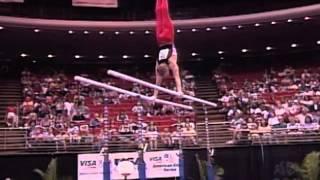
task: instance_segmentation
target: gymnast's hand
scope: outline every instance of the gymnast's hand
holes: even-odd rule
[[[150,103],[154,105],[155,103],[155,99],[156,101],[157,97],[158,96],[154,95],[150,97],[151,102]]]
[[[177,91],[178,95],[178,98],[183,98],[184,94],[183,91]]]

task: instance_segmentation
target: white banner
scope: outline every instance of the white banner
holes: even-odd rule
[[[131,153],[115,153],[109,154],[110,165],[111,179],[114,180],[123,180],[126,175],[127,179],[138,179],[139,177],[138,167],[137,163],[138,157],[139,157],[137,152],[133,152]]]
[[[74,6],[80,6],[91,7],[95,7],[112,8],[117,8],[118,6],[118,0],[72,0],[73,7]]]
[[[148,152],[144,153],[144,160],[146,164],[146,175],[148,179],[151,178],[163,178],[174,177],[178,177],[180,176],[179,169],[179,151],[161,151],[157,152]]]
[[[25,1],[23,0],[0,0],[0,3],[12,3],[10,2],[17,3],[22,3]]]
[[[103,180],[103,168],[104,156],[100,154],[80,154],[82,155],[78,155],[78,180],[86,180],[90,179],[99,180]]]

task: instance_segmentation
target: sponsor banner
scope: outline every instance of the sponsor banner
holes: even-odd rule
[[[95,7],[112,8],[117,8],[118,6],[118,0],[72,0],[73,7],[74,6],[78,6],[91,7]]]
[[[22,3],[25,1],[23,0],[0,0],[0,3],[13,3],[11,2],[16,3]]]
[[[178,177],[180,176],[179,167],[179,150],[177,151],[166,151],[152,152],[148,152],[144,153],[144,160],[146,164],[146,175],[148,179],[151,178],[161,178]]]
[[[127,179],[137,179],[139,178],[138,165],[138,157],[139,157],[137,152],[133,152],[131,153],[115,153],[109,154],[110,165],[111,179],[114,180],[122,180],[126,178]]]
[[[104,168],[103,170],[104,156],[100,154],[80,154],[82,155],[78,155],[78,180],[86,180],[90,179],[99,180],[103,180]]]

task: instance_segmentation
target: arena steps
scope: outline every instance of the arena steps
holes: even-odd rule
[[[17,103],[21,103],[22,99],[22,93],[21,95],[22,89],[19,78],[13,79],[7,78],[9,79],[0,79],[0,100],[1,98],[0,105],[0,127],[4,127],[6,126],[5,121],[6,111],[8,106],[11,105],[16,105]]]
[[[227,129],[230,127],[228,122],[225,121],[226,113],[222,111],[220,107],[207,107],[207,113],[206,115],[202,105],[197,104],[195,107],[196,113],[197,130],[198,136],[199,145],[203,147],[222,147],[226,146],[226,142],[232,138],[232,133]],[[202,77],[196,81],[197,85],[196,96],[202,99],[205,99],[210,101],[217,102],[218,98],[220,98],[219,91],[215,83],[208,77]],[[206,116],[208,119],[208,124],[206,127],[205,120]],[[207,130],[208,127],[208,132]]]
[[[16,152],[21,151],[21,152],[25,151],[26,145],[26,141],[27,131],[26,129],[14,128],[0,128],[0,154],[1,152],[14,151]]]
[[[51,153],[53,152],[58,153],[62,153],[66,152],[71,153],[98,152],[100,146],[92,143],[84,142],[71,142],[67,139],[64,144],[58,140],[54,140],[48,141],[40,140],[38,141],[27,136],[29,130],[22,128],[0,128],[0,154],[17,153],[15,154],[24,153]]]

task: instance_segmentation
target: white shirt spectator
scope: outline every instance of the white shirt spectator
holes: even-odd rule
[[[242,102],[247,103],[249,102],[249,98],[245,97],[242,97],[241,100]]]
[[[294,117],[298,119],[297,120],[301,123],[299,124],[305,124],[305,119],[306,115],[305,115],[301,113],[299,114]]]
[[[230,101],[231,96],[225,95],[223,97],[218,100],[225,103],[226,103]]]
[[[302,124],[300,127],[301,129],[306,130],[315,130],[319,129],[319,125],[316,123],[305,123],[307,124]]]
[[[67,112],[68,116],[71,116],[71,110],[73,109],[74,103],[73,103],[66,101],[64,104],[64,110],[68,111]]]
[[[260,113],[262,114],[264,119],[267,119],[269,117],[270,113],[269,111],[265,110],[264,110]]]
[[[316,91],[315,95],[318,96],[320,96],[320,91]]]
[[[69,127],[67,131],[69,134],[76,134],[80,132],[80,130],[78,126],[73,126],[75,127]]]
[[[286,112],[286,110],[282,107],[278,108],[277,106],[275,109],[275,115],[278,116],[283,116]]]
[[[287,89],[291,90],[295,90],[299,89],[299,86],[295,84],[293,84],[287,87],[289,88]]]
[[[300,128],[300,124],[298,123],[288,123],[287,125],[287,129],[292,130],[290,129],[295,129],[293,130],[298,129]]]
[[[127,100],[130,96],[125,94],[120,94],[119,97],[119,99],[123,100]]]
[[[314,95],[314,91],[310,90],[308,91],[306,91],[299,94],[301,96],[313,96]]]
[[[271,126],[275,125],[280,123],[278,117],[270,117],[268,120],[268,124]]]
[[[238,119],[234,119],[231,121],[231,125],[237,129],[240,129],[241,125],[241,124],[245,122],[243,118],[236,118]]]
[[[242,113],[241,110],[237,109],[236,110],[232,109],[230,109],[227,114],[228,117],[229,115],[229,117],[234,115],[237,114],[241,114]]]
[[[296,105],[291,105],[293,106],[289,106],[287,109],[287,111],[290,113],[288,114],[295,115],[300,112],[300,106]]]
[[[301,74],[301,79],[305,79],[310,77],[311,76],[310,73],[309,73],[306,71]]]
[[[138,112],[143,113],[144,111],[144,107],[141,105],[136,105],[132,108],[132,112],[136,113],[140,113]]]
[[[300,103],[304,105],[311,106],[315,103],[311,100],[301,100]]]
[[[256,109],[252,108],[250,110],[251,115],[252,114],[257,114],[262,113],[262,110],[259,108],[254,108]]]

